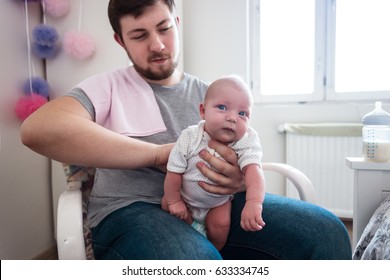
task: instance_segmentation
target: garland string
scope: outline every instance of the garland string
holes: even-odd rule
[[[28,68],[29,77],[30,93],[32,92],[32,73],[33,69],[31,55],[31,45],[29,31],[29,19],[28,6],[28,2],[29,1],[25,0],[25,8],[26,30],[27,42]]]

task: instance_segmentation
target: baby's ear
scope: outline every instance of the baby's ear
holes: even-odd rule
[[[205,119],[205,108],[204,103],[201,103],[199,106],[199,110],[201,118],[204,119]]]

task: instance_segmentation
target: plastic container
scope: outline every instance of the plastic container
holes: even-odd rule
[[[382,102],[375,102],[375,109],[364,116],[362,121],[363,125],[362,133],[363,149],[362,155],[364,159],[368,161],[379,162],[385,162],[390,161],[390,114],[382,109]]]

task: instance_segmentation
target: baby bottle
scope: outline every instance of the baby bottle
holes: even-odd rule
[[[375,109],[364,116],[362,120],[363,126],[362,132],[363,148],[363,158],[368,161],[377,162],[385,162],[390,161],[390,114],[382,109],[382,102],[375,102]]]

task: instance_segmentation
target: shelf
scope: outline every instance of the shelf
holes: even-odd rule
[[[346,165],[352,169],[359,170],[390,170],[390,162],[382,162],[384,163],[367,161],[362,157],[347,157],[346,160]]]

